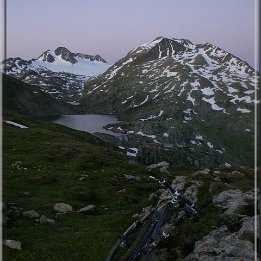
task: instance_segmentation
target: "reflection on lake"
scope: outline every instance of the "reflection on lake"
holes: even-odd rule
[[[113,124],[118,122],[117,118],[115,116],[111,115],[88,114],[85,115],[64,115],[59,118],[56,120],[54,122],[65,126],[71,128],[78,130],[85,131],[90,133],[101,132],[99,133],[104,133],[116,136],[121,136],[122,134],[113,132],[102,128],[108,124]]]

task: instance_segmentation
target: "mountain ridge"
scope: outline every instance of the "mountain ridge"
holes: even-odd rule
[[[42,53],[38,58],[34,58],[29,60],[25,60],[19,57],[6,59],[3,63],[3,71],[7,74],[32,85],[50,94],[55,98],[61,100],[63,99],[69,102],[78,102],[83,88],[84,81],[91,77],[95,77],[106,70],[111,66],[99,55],[91,55],[71,52],[65,47],[57,47],[54,51],[48,50]]]
[[[111,114],[117,114],[125,123],[109,126],[111,130],[118,132],[122,129],[127,130],[128,136],[143,137],[145,141],[131,144],[133,147],[138,146],[141,150],[147,147],[149,143],[155,143],[162,147],[158,150],[149,151],[148,154],[159,152],[159,157],[168,153],[163,150],[171,148],[168,157],[171,162],[171,153],[180,153],[181,149],[186,150],[180,157],[192,165],[197,165],[198,160],[204,165],[212,164],[216,166],[237,165],[246,163],[251,164],[251,158],[253,153],[254,113],[255,71],[244,61],[218,47],[208,44],[193,44],[189,40],[179,39],[172,39],[160,37],[148,44],[144,44],[133,49],[127,55],[112,66],[104,73],[96,78],[88,80],[85,84],[85,88],[81,102],[87,112]],[[240,136],[242,137],[242,147],[237,149],[235,139],[239,142]],[[239,133],[233,137],[230,131]],[[154,157],[148,156],[147,160]]]

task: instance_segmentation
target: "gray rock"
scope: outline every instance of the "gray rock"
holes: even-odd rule
[[[242,208],[248,205],[248,204],[245,200],[248,196],[249,195],[245,195],[238,189],[236,190],[230,190],[224,191],[217,195],[213,197],[213,204],[225,210],[223,214],[226,215],[231,215],[237,213],[239,213]]]
[[[251,261],[255,259],[254,249],[254,245],[249,241],[240,239],[238,233],[230,233],[227,226],[222,226],[217,229],[212,231],[206,236],[202,238],[202,240],[196,242],[193,252],[183,259],[186,261],[194,261],[201,260],[218,261],[222,260],[235,261],[241,260],[244,261]]]
[[[18,250],[20,251],[21,249],[21,243],[20,241],[10,240],[4,240],[4,245],[8,247],[13,249]]]
[[[187,188],[183,195],[185,195],[183,196],[192,202],[195,203],[198,201],[197,196],[198,192],[198,188],[201,184],[201,183],[199,184],[194,184]]]
[[[84,179],[88,178],[88,175],[81,175],[81,178],[80,176],[79,181],[83,181]]]
[[[23,216],[33,219],[38,218],[41,216],[34,210],[29,210],[31,211],[27,211],[23,212]]]
[[[39,220],[39,223],[42,224],[46,224],[47,223],[47,219],[46,216],[42,215]]]
[[[161,173],[165,173],[169,174],[169,172],[167,170],[168,166],[169,168],[169,163],[165,161],[161,162],[160,162],[156,164],[149,165],[146,169],[149,171],[153,170],[151,169],[159,168],[159,169]]]
[[[127,175],[128,174],[123,174],[124,177],[129,180],[133,180],[140,181],[141,179],[141,178],[137,176]]]
[[[246,235],[250,235],[254,236],[255,230],[255,216],[251,217],[246,217],[241,220],[242,224],[240,230],[239,229],[238,233],[240,237],[241,238]]]
[[[54,224],[55,222],[55,220],[47,218],[46,221],[47,223]]]
[[[209,175],[210,173],[210,169],[206,169],[204,170],[198,171],[194,173],[193,174],[192,176]]]
[[[57,212],[64,213],[71,212],[73,210],[72,206],[69,205],[64,203],[56,203],[54,206],[54,210],[59,211]]]
[[[187,177],[185,176],[178,176],[173,180],[172,184],[172,187],[178,190],[183,190],[185,186]]]
[[[121,193],[127,192],[126,191],[126,189],[122,189],[116,192]]]
[[[14,169],[18,169],[18,170],[22,169],[22,167],[23,163],[20,161],[16,161],[16,162],[12,164],[12,168]]]
[[[79,212],[88,212],[92,211],[97,207],[94,205],[89,205],[85,207],[80,209],[81,210],[76,211]]]
[[[238,171],[232,171],[232,172],[227,174],[228,177],[231,178],[239,178],[244,177],[246,176],[242,173]]]

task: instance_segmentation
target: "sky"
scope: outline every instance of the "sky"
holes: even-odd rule
[[[64,46],[73,52],[79,52],[87,54],[100,54],[110,65],[122,58],[131,50],[139,45],[150,42],[158,36],[162,36],[170,38],[187,39],[196,44],[208,42],[225,50],[248,62],[252,66],[254,66],[255,48],[255,0],[151,0],[6,0],[6,57],[20,57],[24,59],[36,58],[48,49],[53,50],[60,46]]]

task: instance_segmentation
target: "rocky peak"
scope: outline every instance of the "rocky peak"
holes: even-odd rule
[[[55,60],[54,56],[51,54],[51,50],[46,50],[48,51],[45,51],[42,55],[37,58],[43,60],[41,61],[46,61],[50,63],[54,62]]]
[[[106,63],[108,62],[99,55],[91,55],[79,53],[76,53],[74,54],[76,58],[77,57],[84,59],[89,59],[91,61],[97,61],[105,63]]]
[[[77,63],[77,61],[74,57],[73,53],[72,53],[65,47],[59,47],[55,50],[55,54],[58,56],[61,56],[62,59],[69,62],[73,64]]]

